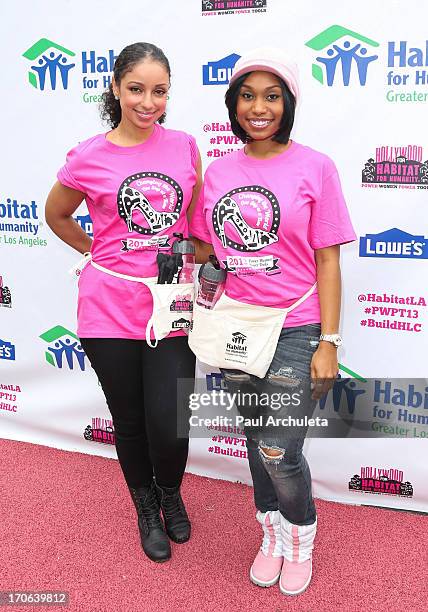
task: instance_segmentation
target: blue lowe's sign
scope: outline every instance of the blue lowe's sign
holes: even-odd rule
[[[427,243],[428,239],[421,235],[413,235],[396,228],[391,229],[377,234],[369,234],[360,238],[359,251],[360,257],[408,258],[419,259],[428,259],[428,250]]]
[[[209,62],[205,65],[203,65],[203,85],[226,85],[229,83],[232,73],[232,71],[236,63],[240,59],[240,55],[233,53],[217,61]]]

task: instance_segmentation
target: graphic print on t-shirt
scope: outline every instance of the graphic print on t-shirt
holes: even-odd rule
[[[120,216],[125,222],[129,232],[138,232],[139,234],[152,235],[171,227],[178,221],[183,203],[183,191],[177,182],[169,176],[156,172],[140,172],[127,177],[120,186],[117,197],[118,211]]]
[[[223,247],[243,252],[251,252],[258,251],[279,241],[277,234],[280,223],[280,209],[278,201],[274,194],[263,186],[253,185],[235,188],[223,196],[214,206],[212,216],[213,228]],[[277,273],[279,270],[276,264],[278,260],[272,256],[256,257],[242,257],[228,256],[224,263],[227,270],[242,275],[264,272]]]

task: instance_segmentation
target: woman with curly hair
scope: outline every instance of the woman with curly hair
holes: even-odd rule
[[[113,419],[118,458],[137,511],[142,547],[151,560],[159,562],[169,559],[171,555],[169,538],[179,544],[190,538],[190,523],[180,493],[180,488],[188,454],[188,438],[177,436],[177,415],[188,408],[177,398],[177,380],[194,378],[194,357],[188,347],[186,334],[178,328],[161,339],[150,333],[153,311],[152,294],[144,280],[158,276],[157,255],[170,253],[173,234],[188,234],[187,212],[200,184],[200,158],[194,138],[183,132],[163,128],[170,81],[170,65],[162,50],[150,43],[135,43],[124,48],[115,61],[112,83],[103,96],[101,114],[113,129],[85,140],[71,150],[47,199],[46,218],[51,229],[66,243],[81,253],[91,253],[79,280],[78,333],[82,346],[98,377]],[[85,199],[93,222],[93,241],[88,237],[71,216]]]

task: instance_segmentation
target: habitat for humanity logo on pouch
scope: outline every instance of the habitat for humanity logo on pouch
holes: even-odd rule
[[[69,81],[69,73],[71,69],[75,67],[75,63],[70,63],[76,54],[72,51],[46,38],[42,38],[23,53],[23,57],[29,60],[28,81],[33,87],[42,91],[47,90],[68,89]]]
[[[86,440],[106,444],[115,445],[115,436],[113,424],[112,420],[100,418],[92,418],[92,425],[88,425],[85,429],[83,435]]]
[[[280,223],[280,209],[278,201],[275,195],[265,188],[257,185],[234,188],[218,200],[213,209],[212,216],[214,230],[223,247],[229,247],[242,253],[259,251],[279,240],[277,234]],[[223,262],[227,270],[238,275],[250,275],[259,273],[272,274],[279,273],[278,259],[270,255],[248,257],[244,256],[228,256]]]
[[[47,246],[47,240],[40,238],[39,231],[43,224],[39,219],[38,212],[38,205],[34,199],[29,202],[21,202],[13,197],[8,197],[4,199],[0,199],[0,246],[3,244],[9,246],[25,246],[30,247],[43,246]]]
[[[202,0],[202,15],[226,15],[235,14],[258,13],[262,13],[266,12],[267,0]]]
[[[360,237],[359,250],[360,257],[408,258],[417,259],[428,259],[428,248],[427,243],[428,239],[421,235],[413,235],[396,228],[391,229],[377,234],[366,234],[366,236]]]
[[[133,238],[122,240],[122,251],[137,250],[156,250],[160,248],[170,248],[170,235],[152,236],[171,228],[178,221],[183,202],[183,191],[179,184],[169,176],[156,172],[141,172],[127,177],[120,186],[117,197],[118,213],[126,224],[129,233],[136,232],[141,235],[152,235],[151,239],[139,239]]]
[[[404,478],[404,474],[402,470],[394,469],[385,469],[374,467],[360,467],[360,474],[355,474],[349,482],[348,486],[350,491],[361,492],[375,494],[383,494],[411,498],[413,495],[413,486],[409,481],[403,482]]]
[[[202,67],[203,85],[227,85],[229,82],[235,65],[241,56],[235,53],[233,53],[217,61],[210,61]]]
[[[339,83],[348,86],[352,83],[356,83],[362,86],[366,85],[368,68],[371,63],[379,58],[377,54],[370,54],[373,48],[379,47],[379,43],[365,36],[339,25],[333,25],[305,43],[310,48],[320,54],[315,56],[316,63],[312,63],[312,76],[320,83],[330,87]],[[341,74],[339,76],[339,65]]]
[[[4,277],[0,276],[0,307],[4,307],[11,308],[12,304],[12,299],[11,292],[8,286],[5,286],[3,282],[3,278]]]
[[[48,330],[39,336],[43,340],[48,344],[47,350],[45,352],[45,358],[48,364],[58,369],[67,367],[71,370],[78,369],[85,371],[85,357],[86,357],[77,335],[62,326],[58,325]]]
[[[423,160],[424,156],[422,146],[418,145],[408,145],[404,146],[384,146],[376,147],[375,156],[369,158],[365,164],[362,173],[362,186],[372,188],[387,188],[428,189],[428,159]]]

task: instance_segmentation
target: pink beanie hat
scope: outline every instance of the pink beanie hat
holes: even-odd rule
[[[271,72],[281,78],[287,85],[294,97],[297,105],[300,97],[300,92],[298,80],[298,68],[294,61],[292,61],[282,49],[274,48],[264,47],[252,50],[240,58],[235,65],[229,85],[233,84],[236,79],[247,73],[258,70]]]

